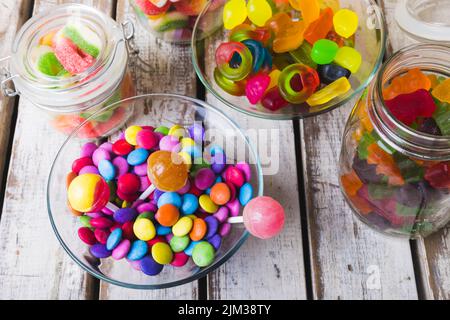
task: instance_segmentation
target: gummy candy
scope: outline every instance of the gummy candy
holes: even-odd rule
[[[440,129],[436,122],[433,118],[426,118],[421,120],[417,129],[418,131],[432,135],[438,136],[442,136],[441,130]]]
[[[431,186],[437,189],[450,189],[450,162],[442,162],[434,165],[426,169],[425,175],[425,179],[428,181]]]
[[[276,111],[285,107],[289,104],[281,95],[278,86],[276,86],[268,91],[264,96],[261,102],[261,103],[265,108],[270,110],[272,111]]]
[[[247,10],[247,5],[245,0],[229,0],[225,5],[223,11],[223,15],[224,27],[229,30],[230,30],[243,23],[244,23],[247,18],[248,13]]]
[[[358,18],[357,14],[353,11],[348,9],[341,9],[334,14],[333,21],[334,29],[336,33],[345,38],[348,38],[353,35],[356,31],[358,27]]]
[[[299,63],[301,63],[310,67],[314,69],[317,69],[317,64],[311,59],[311,55],[312,47],[309,43],[305,42],[303,42],[303,44],[297,49],[293,51],[288,52],[294,60]]]
[[[290,3],[293,8],[301,12],[302,13],[302,17],[305,22],[306,25],[308,25],[312,22],[318,19],[320,14],[320,6],[318,0],[289,0]]]
[[[436,98],[442,102],[449,103],[450,103],[450,78],[449,78],[444,81],[436,86],[432,91],[432,95]]]
[[[317,69],[321,82],[325,84],[329,84],[337,80],[342,77],[344,77],[348,78],[351,76],[351,72],[349,70],[337,65],[333,64],[329,64],[327,65],[319,65]]]
[[[39,71],[44,74],[50,76],[57,76],[61,74],[64,70],[64,68],[59,61],[53,51],[51,47],[44,45],[39,45],[41,46],[34,47],[31,52],[32,57],[31,58],[32,61],[36,61],[36,66]]]
[[[310,97],[320,84],[320,80],[317,72],[313,69],[302,64],[292,64],[283,70],[280,76],[279,81],[279,86],[280,92],[284,99],[291,103],[298,104],[305,102],[308,97]],[[299,82],[299,88],[294,88],[292,83],[296,81]]]
[[[330,8],[326,8],[322,13],[319,18],[310,24],[307,28],[304,34],[304,39],[312,45],[318,40],[326,38],[327,34],[331,31],[333,24],[333,10]]]
[[[89,28],[82,24],[76,23],[68,23],[62,30],[63,36],[69,39],[82,51],[95,58],[97,58],[100,52],[100,48],[102,47],[101,41],[97,35]]]
[[[423,89],[428,91],[431,87],[431,82],[429,78],[417,68],[415,68],[408,71],[406,75],[396,77],[393,79],[390,85],[383,89],[383,96],[384,100],[390,100],[401,94],[407,94],[412,93],[420,89]]]
[[[377,174],[382,174],[388,177],[388,184],[395,186],[402,186],[405,182],[403,178],[399,169],[394,161],[393,157],[380,148],[377,143],[373,143],[367,147],[368,152],[367,163],[372,164],[378,165],[376,169]]]
[[[158,6],[151,1],[147,0],[134,0],[136,4],[142,11],[144,13],[147,15],[159,15],[165,13],[169,8],[172,2],[168,1],[167,1],[164,6]]]
[[[270,80],[270,82],[268,88],[267,88],[268,90],[274,88],[272,87],[278,86],[279,78],[281,74],[281,71],[277,69],[275,69],[269,74]]]
[[[350,47],[344,46],[340,48],[339,49],[333,61],[342,67],[345,68],[349,70],[353,73],[356,73],[359,69],[361,65],[362,61],[362,58],[360,53],[355,49]]]
[[[341,47],[345,45],[345,40],[340,36],[333,30],[332,30],[326,35],[326,39],[330,40],[334,42],[339,46],[337,47]]]
[[[190,16],[198,16],[201,12],[207,3],[209,1],[205,0],[183,0],[181,1],[167,1],[167,3],[174,2],[175,7],[177,11],[183,14]],[[161,0],[164,1],[166,0]]]
[[[77,48],[75,44],[68,39],[64,37],[59,32],[55,37],[53,41],[53,50],[60,63],[63,65],[64,69],[73,74],[77,74],[81,73],[86,70],[90,67],[95,63],[95,59],[87,53],[84,53]]]
[[[436,123],[440,130],[441,134],[446,136],[450,134],[450,104],[441,102],[436,99],[435,102],[437,107],[435,112],[433,115],[433,117]]]
[[[424,175],[424,169],[415,162],[402,154],[398,152],[393,153],[393,158],[397,166],[398,167],[405,182],[410,183],[418,182],[422,180]]]
[[[304,39],[303,35],[305,30],[305,23],[303,20],[297,21],[293,21],[289,15],[285,13],[278,13],[271,18],[267,23],[269,27],[273,32],[275,36],[273,43],[273,48],[274,52],[279,53],[288,52],[297,49],[302,44]]]
[[[227,78],[231,80],[238,81],[243,79],[247,77],[250,73],[252,69],[252,65],[253,61],[252,55],[249,49],[243,44],[239,42],[226,42],[228,43],[223,43],[217,48],[216,53],[216,63],[219,71]],[[238,67],[233,67],[229,65],[234,55],[238,55],[240,58],[240,63]]]
[[[347,78],[343,77],[328,85],[322,89],[316,92],[308,98],[306,102],[311,106],[315,106],[319,105],[324,104],[339,96],[343,95],[351,89],[351,85]]]
[[[341,176],[341,183],[344,190],[347,195],[351,196],[355,196],[360,188],[363,187],[363,183],[359,178],[357,174],[353,170],[349,173]]]
[[[254,76],[248,79],[245,90],[246,94],[247,97],[250,103],[255,105],[256,104],[260,101],[267,89],[269,85],[271,80],[269,76],[266,74],[262,73]]]
[[[248,0],[247,6],[248,16],[249,20],[257,26],[261,27],[265,25],[268,20],[272,17],[272,9],[271,7],[266,0]]]
[[[419,117],[431,117],[436,109],[436,105],[428,90],[421,89],[412,93],[397,95],[394,99],[385,101],[385,103],[391,113],[400,121],[409,126]]]
[[[383,176],[377,173],[376,170],[376,165],[366,163],[368,162],[366,161],[361,159],[356,155],[353,160],[352,169],[356,172],[358,176],[364,184],[374,183],[375,184],[381,183],[382,179],[383,181]]]
[[[338,45],[334,42],[330,40],[326,39],[321,39],[316,42],[315,42],[311,52],[311,57],[314,62],[318,64],[330,64],[334,59],[339,49]]]
[[[255,73],[259,71],[263,65],[263,64],[266,60],[266,49],[262,46],[260,42],[250,39],[242,41],[242,42],[250,51],[252,55],[253,64],[252,67],[252,72]]]
[[[226,92],[232,95],[237,96],[242,96],[245,92],[245,84],[244,84],[239,81],[236,82],[229,79],[223,76],[223,74],[217,69],[219,68],[215,68],[214,73],[214,78],[218,86]]]

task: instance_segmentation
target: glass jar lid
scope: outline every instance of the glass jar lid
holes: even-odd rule
[[[450,42],[450,20],[447,18],[450,11],[450,0],[399,0],[395,13],[396,19],[400,27],[414,37],[431,41],[446,42]]]

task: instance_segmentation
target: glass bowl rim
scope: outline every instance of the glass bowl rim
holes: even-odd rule
[[[74,130],[66,139],[59,149],[53,161],[47,181],[46,194],[47,210],[52,228],[59,242],[66,252],[77,265],[94,277],[98,279],[118,286],[132,289],[147,290],[163,289],[183,285],[194,281],[207,275],[218,268],[232,257],[246,241],[250,234],[246,229],[242,235],[229,251],[224,254],[221,258],[208,267],[200,269],[199,272],[184,279],[160,284],[143,285],[126,283],[105,276],[99,272],[89,269],[68,247],[61,236],[56,225],[51,208],[50,201],[50,183],[52,179],[56,163],[68,143],[74,139],[77,139],[75,135],[87,122],[96,117],[107,109],[119,104],[130,101],[151,98],[167,98],[184,100],[199,105],[207,110],[217,114],[229,122],[229,123],[240,135],[246,143],[252,156],[256,161],[256,165],[258,188],[257,196],[262,196],[264,188],[264,180],[259,155],[255,150],[253,144],[237,123],[220,110],[201,100],[177,94],[163,93],[153,93],[149,94],[144,94],[131,97],[106,106],[102,108],[88,118]]]
[[[237,106],[229,102],[210,85],[203,75],[200,67],[197,62],[198,60],[197,51],[195,48],[197,42],[196,37],[198,30],[198,26],[201,19],[212,4],[213,0],[208,0],[208,2],[198,16],[194,25],[191,41],[192,54],[191,55],[192,62],[196,73],[198,77],[207,90],[213,94],[217,99],[229,107],[249,116],[267,120],[276,120],[280,121],[287,120],[299,120],[313,117],[330,112],[340,107],[350,101],[364,90],[371,82],[375,77],[382,64],[386,52],[387,42],[387,23],[381,8],[374,0],[367,0],[375,9],[377,20],[381,31],[380,33],[381,37],[380,41],[381,45],[374,67],[367,79],[356,88],[353,93],[343,100],[325,109],[306,115],[284,114],[262,114],[250,111]],[[209,35],[203,40],[205,40],[211,35]]]

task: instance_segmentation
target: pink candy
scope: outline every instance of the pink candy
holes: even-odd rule
[[[80,158],[74,161],[72,165],[72,171],[77,174],[81,173],[79,172],[85,167],[94,165],[93,164],[92,159],[89,157],[82,157],[84,158]]]
[[[243,172],[233,166],[230,166],[225,170],[224,175],[225,181],[231,183],[237,187],[242,187],[242,186],[245,182],[245,180]]]
[[[152,130],[144,129],[137,133],[136,140],[139,147],[147,149],[152,149],[157,146],[159,140]]]
[[[244,173],[245,178],[246,182],[250,182],[251,178],[251,170],[250,165],[244,162],[240,162],[236,164],[235,167]]]
[[[285,215],[283,207],[275,200],[269,197],[258,197],[249,202],[244,209],[243,214],[243,218],[246,229],[254,236],[263,239],[271,238],[277,235],[283,228],[285,220]]]
[[[109,219],[104,217],[100,217],[98,218],[94,218],[90,220],[90,223],[92,227],[100,229],[108,228],[112,226],[113,224],[113,222]]]
[[[241,205],[238,199],[234,199],[236,200],[231,201],[226,204],[226,206],[229,210],[232,217],[235,217],[239,215]]]
[[[127,160],[124,158],[119,156],[115,158],[114,159],[112,162],[115,167],[116,167],[117,171],[116,176],[119,177],[120,177],[127,173],[129,169],[129,166]]]
[[[123,239],[119,244],[112,252],[112,257],[116,260],[120,260],[124,258],[128,253],[130,249],[131,245],[131,242],[127,239]]]
[[[60,36],[54,36],[53,50],[57,58],[67,71],[72,74],[78,74],[83,72],[93,65],[96,59],[78,49],[74,43],[68,39]]]
[[[82,147],[80,155],[82,157],[92,157],[92,156],[94,152],[97,148],[97,146],[95,143],[91,142],[84,144]]]
[[[266,74],[258,74],[247,80],[247,81],[245,89],[246,95],[250,103],[254,105],[258,103],[261,100],[269,85],[271,80],[269,76]]]
[[[180,145],[178,137],[167,135],[162,138],[159,143],[160,150],[173,152],[177,152],[180,151]]]
[[[174,257],[172,263],[171,261],[171,265],[176,267],[180,267],[184,266],[188,262],[189,258],[190,257],[183,252],[179,252],[181,253],[174,253]]]

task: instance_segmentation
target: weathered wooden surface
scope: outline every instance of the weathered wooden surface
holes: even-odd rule
[[[420,282],[423,298],[430,299],[450,299],[450,237],[449,226],[440,231],[423,240],[419,240],[412,243],[417,248],[416,252],[417,256],[416,259],[419,269]],[[390,31],[390,49],[394,52],[406,46],[419,43],[407,35],[398,25],[395,20],[394,11],[397,2],[392,0],[383,0],[383,4],[386,16],[388,27]]]

